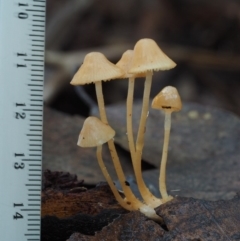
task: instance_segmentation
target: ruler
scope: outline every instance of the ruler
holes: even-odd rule
[[[45,24],[45,0],[0,0],[0,194],[0,240],[13,241],[40,241],[41,209],[41,184],[42,162],[42,138],[43,116],[43,96],[44,62]]]

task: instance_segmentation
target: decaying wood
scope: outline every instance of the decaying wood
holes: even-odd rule
[[[212,202],[212,201],[199,200],[190,198],[177,197],[170,202],[157,208],[157,214],[163,218],[169,231],[165,236],[166,236],[164,240],[194,240],[215,241],[240,240],[240,193],[238,193],[232,200],[226,201],[221,200]]]
[[[60,172],[52,172],[48,170],[43,173],[43,178],[42,205],[42,212],[41,214],[42,218],[41,231],[42,241],[65,241],[69,236],[75,232],[80,232],[89,235],[94,235],[95,231],[99,231],[110,223],[122,214],[127,212],[119,206],[114,197],[108,185],[103,183],[98,185],[96,188],[88,190],[82,186],[82,181],[77,181],[76,176],[68,173]]]
[[[98,232],[93,236],[84,235],[80,233],[76,233],[71,236],[67,241],[98,241],[102,240],[107,241],[119,240],[124,241],[134,240],[151,241],[160,241],[166,231],[156,223],[152,220],[148,220],[144,215],[139,212],[130,212],[130,213],[122,215],[118,218],[114,220],[111,224],[103,228],[102,231]]]
[[[237,194],[232,200],[226,201],[208,201],[191,198],[176,197],[171,201],[155,209],[157,214],[162,217],[165,222],[161,225],[145,217],[144,215],[137,211],[129,213],[121,208],[116,202],[107,184],[102,184],[93,189],[87,190],[81,186],[82,182],[78,182],[75,176],[67,173],[44,171],[44,182],[42,196],[42,241],[74,241],[108,241],[117,240],[121,241],[138,240],[148,241],[165,240],[183,241],[187,240],[212,241],[239,240],[240,236],[240,194]]]

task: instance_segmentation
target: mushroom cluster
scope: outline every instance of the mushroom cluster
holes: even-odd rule
[[[81,147],[97,147],[96,155],[100,167],[106,180],[108,183],[116,199],[122,207],[128,210],[139,210],[147,216],[159,222],[160,218],[155,212],[154,208],[172,199],[167,193],[166,186],[166,167],[171,121],[171,112],[181,110],[182,103],[176,88],[170,86],[166,87],[153,99],[152,108],[163,110],[165,112],[164,141],[160,170],[159,187],[162,198],[155,197],[149,190],[144,181],[142,175],[141,161],[144,144],[144,137],[149,107],[149,102],[152,80],[153,71],[166,70],[173,69],[176,65],[172,60],[163,53],[154,40],[150,39],[141,39],[136,44],[133,50],[127,50],[115,66],[102,54],[97,52],[93,52],[86,55],[83,63],[71,81],[71,85],[82,85],[91,83],[95,84],[97,98],[99,109],[100,119],[92,116],[86,119],[81,130],[77,144]],[[115,132],[108,123],[102,90],[102,81],[112,80],[122,78],[128,78],[128,91],[126,105],[126,126],[129,148],[133,167],[139,191],[144,201],[137,199],[126,180],[115,146],[114,141]],[[145,81],[141,114],[137,137],[134,141],[132,123],[132,115],[134,87],[135,79],[145,77]],[[125,197],[122,197],[115,186],[113,181],[109,174],[102,158],[102,144],[107,143],[117,175]]]

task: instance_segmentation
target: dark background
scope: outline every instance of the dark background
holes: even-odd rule
[[[240,71],[240,2],[236,0],[217,0],[213,1],[203,0],[130,0],[126,1],[106,0],[49,0],[47,4],[46,61],[45,104],[66,113],[88,116],[90,109],[94,104],[95,96],[95,90],[93,84],[77,89],[69,84],[73,75],[81,64],[86,53],[93,51],[103,52],[114,64],[120,59],[123,52],[128,49],[132,49],[136,41],[142,38],[153,38],[167,55],[177,63],[177,67],[169,71],[154,73],[152,96],[156,95],[165,85],[172,85],[178,88],[183,101],[195,102],[210,106],[219,107],[233,112],[240,116],[240,98],[239,91],[240,81],[239,77]],[[106,105],[126,100],[127,81],[118,81],[105,82],[104,89]],[[135,98],[142,98],[143,81],[136,82]]]

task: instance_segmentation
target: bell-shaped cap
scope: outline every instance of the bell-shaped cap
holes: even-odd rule
[[[116,66],[117,66],[123,70],[124,72],[124,76],[123,74],[122,78],[132,78],[143,77],[147,76],[143,73],[137,74],[131,74],[128,72],[132,61],[133,55],[134,54],[133,50],[128,50],[124,52],[121,58],[116,64]]]
[[[178,92],[176,88],[171,86],[166,86],[168,87],[163,88],[155,97],[152,102],[152,108],[157,109],[161,109],[171,111],[178,111],[182,109],[182,104],[181,99]]]
[[[77,145],[81,147],[95,147],[101,145],[102,145],[107,142],[115,136],[115,132],[108,124],[104,124],[102,121],[95,117],[91,116],[85,120],[81,131],[78,140]]]
[[[168,70],[174,68],[177,64],[171,60],[159,47],[154,40],[145,38],[147,39],[142,39],[137,42],[134,48],[134,53],[131,65],[128,72],[133,74],[151,71]]]
[[[69,82],[73,85],[81,85],[93,83],[104,80],[104,81],[114,79],[121,78],[124,73],[121,69],[109,61],[102,53],[96,52],[91,52],[85,56],[83,64],[81,66],[74,76],[71,82]]]

